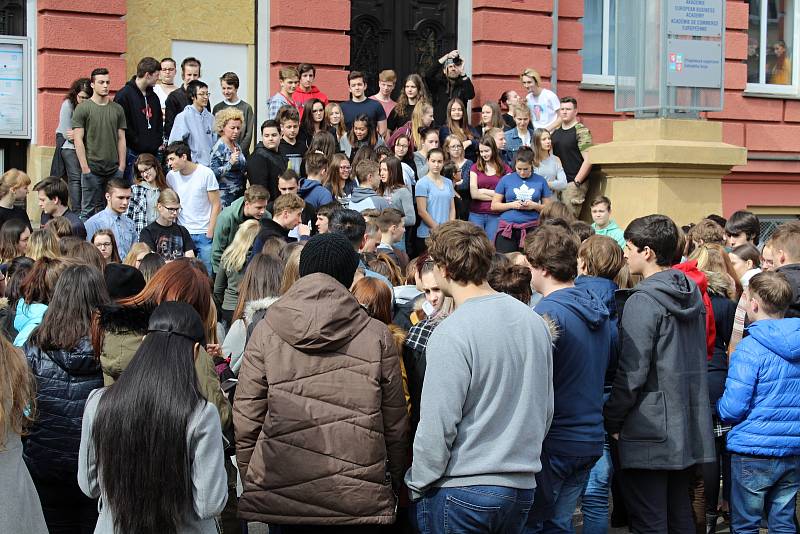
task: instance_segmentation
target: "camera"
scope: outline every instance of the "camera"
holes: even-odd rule
[[[463,64],[463,60],[460,56],[456,56],[452,61],[455,66],[460,66]]]

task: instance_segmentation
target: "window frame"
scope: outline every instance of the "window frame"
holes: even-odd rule
[[[601,74],[590,74],[582,71],[582,83],[590,85],[599,85],[614,86],[616,76],[609,73],[609,66],[611,61],[609,52],[611,47],[610,28],[611,0],[602,0],[603,4],[602,14],[601,45]]]
[[[800,81],[798,74],[798,67],[800,67],[800,60],[797,53],[798,42],[800,42],[800,33],[797,0],[793,0],[791,7],[793,11],[791,15],[793,19],[792,28],[792,43],[787,46],[787,52],[792,53],[792,83],[787,85],[753,82],[746,83],[745,94],[756,95],[760,94],[782,96],[798,96]],[[759,3],[761,7],[759,33],[759,79],[763,72],[766,80],[767,54],[761,52],[767,50],[767,31],[768,17],[767,11],[769,4],[769,0],[763,0]],[[750,16],[748,11],[748,22]]]

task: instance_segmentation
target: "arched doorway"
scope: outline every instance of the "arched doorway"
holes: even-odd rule
[[[349,69],[362,71],[367,75],[368,94],[376,94],[378,87],[378,73],[385,69],[394,69],[399,80],[395,92],[399,93],[403,78],[414,71],[422,75],[441,55],[457,47],[457,0],[414,0],[401,2],[366,0],[351,0],[351,48]]]

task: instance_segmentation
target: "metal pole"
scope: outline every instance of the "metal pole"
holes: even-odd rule
[[[553,9],[552,13],[553,25],[553,30],[551,50],[551,75],[550,82],[552,91],[557,94],[557,83],[558,61],[557,57],[558,55],[558,29],[559,7],[559,0],[553,0]]]

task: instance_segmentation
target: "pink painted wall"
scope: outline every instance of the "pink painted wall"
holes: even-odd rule
[[[74,79],[88,76],[94,68],[105,67],[109,69],[113,87],[121,87],[125,82],[125,61],[122,56],[126,49],[126,24],[123,18],[126,13],[126,0],[39,0],[37,4],[38,13],[37,20],[37,123],[36,127],[38,144],[53,147],[61,102]]]

